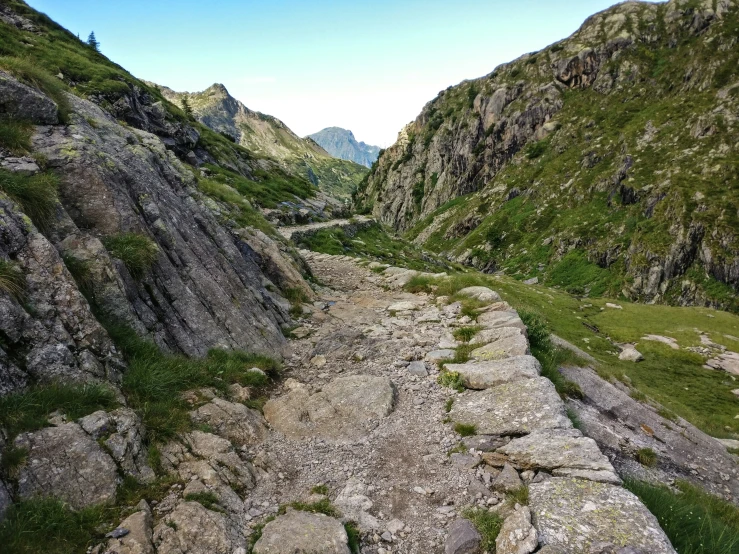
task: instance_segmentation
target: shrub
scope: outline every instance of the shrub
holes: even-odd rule
[[[657,454],[650,448],[640,448],[636,454],[636,458],[639,463],[647,467],[654,467],[657,463]]]
[[[501,516],[496,513],[490,512],[484,509],[476,508],[468,508],[462,511],[462,516],[472,522],[482,537],[481,548],[482,551],[495,552],[496,546],[495,542],[500,532],[503,522]]]
[[[6,260],[0,260],[0,291],[4,292],[20,301],[24,295],[25,289],[25,276],[19,267],[13,262]]]
[[[25,214],[29,216],[36,226],[43,230],[48,227],[54,216],[56,210],[58,177],[49,172],[41,173],[31,176],[23,175],[0,170],[0,188],[9,196],[18,203]]]
[[[4,147],[15,154],[21,154],[31,149],[31,139],[33,127],[30,123],[2,118],[0,118],[0,146]]]
[[[135,279],[141,278],[151,267],[155,261],[159,252],[159,249],[155,242],[146,236],[138,233],[122,233],[105,238],[103,242],[105,246],[112,256],[121,260]]]

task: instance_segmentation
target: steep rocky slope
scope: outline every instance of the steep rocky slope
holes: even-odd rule
[[[333,156],[339,158],[346,160],[350,160],[367,167],[371,167],[378,157],[381,150],[380,147],[369,145],[363,142],[358,142],[351,131],[337,127],[329,127],[308,136]]]
[[[334,157],[309,138],[301,139],[281,121],[275,117],[250,110],[241,102],[232,97],[222,84],[215,84],[202,92],[192,93],[176,92],[166,87],[160,87],[163,95],[180,107],[185,100],[199,121],[210,128],[233,139],[252,152],[279,160],[287,171],[308,179],[325,192],[337,198],[348,198],[366,172],[358,164]]]
[[[739,160],[737,156],[739,93],[739,8],[734,0],[672,0],[666,3],[624,2],[591,17],[572,37],[499,67],[490,75],[443,90],[399,136],[397,143],[385,152],[356,196],[357,208],[404,232],[416,242],[487,271],[503,270],[526,279],[534,277],[581,294],[621,294],[632,299],[683,304],[699,303],[738,310],[739,267],[738,206]]]

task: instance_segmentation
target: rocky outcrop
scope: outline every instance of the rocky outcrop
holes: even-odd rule
[[[262,536],[256,543],[253,550],[254,554],[292,554],[296,553],[307,554],[349,554],[350,550],[347,545],[348,539],[345,529],[338,521],[323,514],[314,514],[300,511],[288,510],[286,514],[269,523],[263,528]]]
[[[623,2],[589,18],[573,36],[496,68],[490,75],[447,88],[425,106],[417,119],[400,131],[397,142],[384,152],[355,199],[355,206],[414,239],[416,243],[489,273],[502,269],[546,282],[555,266],[579,253],[595,271],[597,266],[613,273],[612,295],[622,293],[632,299],[685,305],[696,304],[736,309],[739,283],[739,236],[724,214],[736,211],[736,199],[729,193],[714,197],[709,192],[732,173],[723,161],[736,140],[736,60],[724,54],[735,50],[736,1],[723,2],[719,11],[706,1],[699,6],[673,0],[667,3]],[[659,110],[666,116],[640,119],[626,105],[643,112]],[[573,292],[588,292],[591,284],[572,284]],[[667,115],[680,112],[684,124]],[[680,106],[693,106],[686,114]]]
[[[58,107],[51,99],[31,87],[19,82],[4,71],[0,71],[0,114],[6,117],[42,125],[52,125],[58,123]]]

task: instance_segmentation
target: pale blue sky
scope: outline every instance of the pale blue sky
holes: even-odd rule
[[[384,0],[251,1],[227,0],[205,2],[201,0],[28,0],[30,4],[84,39],[94,29],[104,54],[137,76],[182,91],[199,91],[218,81],[248,107],[278,117],[301,136],[333,125],[351,129],[358,139],[385,147],[393,143],[401,127],[416,117],[425,103],[447,86],[489,73],[498,65],[570,35],[590,15],[616,3],[612,0]]]

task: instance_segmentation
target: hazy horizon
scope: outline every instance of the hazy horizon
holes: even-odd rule
[[[104,54],[136,76],[181,91],[200,92],[214,83],[223,83],[232,95],[253,110],[277,117],[302,137],[333,126],[351,130],[358,141],[386,148],[395,141],[398,131],[417,116],[423,106],[441,90],[462,81],[487,75],[498,65],[544,47],[573,33],[587,17],[616,3],[612,0],[541,0],[503,1],[461,0],[452,6],[437,0],[420,0],[361,2],[276,0],[267,4],[226,0],[215,6],[192,1],[147,3],[142,0],[102,4],[94,0],[29,0],[30,4],[84,39],[94,29]]]

